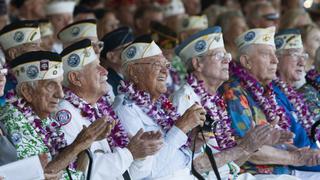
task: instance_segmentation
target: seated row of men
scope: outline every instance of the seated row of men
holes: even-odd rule
[[[293,179],[317,177],[320,170],[320,155],[316,142],[312,140],[311,127],[317,119],[317,115],[309,109],[309,103],[291,86],[294,82],[300,80],[307,56],[304,52],[299,31],[292,29],[283,31],[275,35],[274,27],[263,29],[252,29],[237,37],[238,57],[234,59],[226,52],[220,27],[211,27],[192,35],[175,48],[175,54],[180,57],[188,72],[185,83],[168,98],[167,89],[167,81],[171,67],[160,47],[154,42],[159,40],[149,35],[134,38],[129,28],[121,28],[107,34],[101,39],[104,43],[102,51],[99,47],[94,20],[87,20],[74,23],[62,29],[58,36],[64,44],[64,50],[59,54],[42,50],[39,45],[40,35],[38,26],[28,20],[9,25],[0,32],[0,42],[4,48],[10,74],[14,76],[7,80],[12,89],[5,93],[6,104],[0,109],[0,120],[7,135],[14,145],[19,160],[37,156],[42,160],[35,158],[30,160],[37,171],[31,179],[43,179],[43,170],[46,177],[70,179],[81,179],[90,171],[91,179],[181,179],[185,180],[198,178],[215,179]],[[0,176],[10,175],[10,165],[0,169]],[[1,74],[1,92],[4,88],[6,69],[2,67]],[[83,151],[87,149],[92,158],[92,164],[89,169],[87,156]],[[110,71],[103,67],[105,63],[109,68],[114,66]],[[117,95],[114,100],[109,94]]]

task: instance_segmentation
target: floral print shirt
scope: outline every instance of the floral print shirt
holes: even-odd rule
[[[252,126],[264,124],[268,122],[262,110],[259,106],[254,100],[251,92],[247,92],[243,87],[239,78],[235,77],[231,77],[229,81],[223,84],[219,90],[223,95],[227,108],[228,113],[232,121],[232,127],[234,130],[235,136],[239,138],[244,137],[246,133]],[[303,147],[311,145],[313,147],[315,147],[315,143],[311,143],[306,133],[300,124],[296,121],[295,117],[292,113],[294,109],[287,98],[280,90],[280,89],[274,86],[274,90],[276,95],[277,101],[281,106],[285,108],[286,113],[290,120],[291,127],[290,128],[293,133],[295,133],[294,145],[298,147]],[[254,174],[289,174],[290,170],[287,166],[273,165],[256,165],[252,163],[248,162],[241,167],[243,172],[248,172]],[[309,167],[301,167],[301,169],[307,170]],[[282,145],[277,148],[284,148]],[[316,166],[315,169],[320,168]]]
[[[298,89],[298,93],[299,91],[303,96],[305,100],[308,104],[309,111],[316,115],[315,120],[316,121],[320,120],[320,94],[314,87],[309,84],[306,84],[304,85]]]
[[[33,156],[36,156],[40,154],[47,153],[50,159],[52,159],[51,155],[48,148],[32,126],[20,111],[12,105],[7,103],[2,107],[0,109],[0,119],[6,129],[11,136],[12,141],[15,146],[17,151],[17,155],[18,159],[22,159]],[[77,172],[70,170],[72,175],[72,179],[83,179],[83,172]],[[46,118],[41,123],[48,124],[52,122],[52,118]],[[64,172],[62,179],[69,180],[69,178],[66,172]],[[57,131],[61,131],[59,128]]]

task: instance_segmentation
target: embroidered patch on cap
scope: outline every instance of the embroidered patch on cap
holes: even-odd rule
[[[59,111],[56,114],[56,118],[55,118],[61,125],[65,125],[69,123],[71,120],[72,116],[70,112],[68,110],[64,109]]]
[[[74,27],[73,29],[72,27],[71,34],[74,36],[78,36],[80,32],[80,28],[78,27]]]
[[[275,45],[277,49],[281,48],[284,43],[284,40],[281,38],[276,38],[275,41]]]
[[[247,33],[244,38],[245,41],[250,41],[254,39],[255,37],[255,32],[251,31]]]
[[[135,46],[133,46],[129,48],[126,53],[127,58],[131,59],[132,58],[136,55],[136,52],[137,50]]]
[[[38,67],[34,65],[30,65],[27,69],[26,74],[30,79],[34,79],[38,76],[39,72],[39,71]]]
[[[80,56],[74,53],[70,55],[67,61],[69,66],[72,67],[77,67],[80,63]]]
[[[13,39],[17,42],[22,42],[24,39],[24,33],[21,31],[17,31],[14,35]]]
[[[204,40],[200,40],[196,42],[195,47],[194,47],[197,52],[200,52],[205,50],[207,44],[206,43]]]
[[[47,60],[41,60],[40,63],[40,71],[47,71],[49,68],[49,61]]]

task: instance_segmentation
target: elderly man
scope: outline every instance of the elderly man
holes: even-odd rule
[[[27,20],[23,21],[19,21],[14,23],[12,23],[4,27],[0,32],[0,43],[6,57],[6,61],[10,61],[15,58],[24,53],[31,51],[35,51],[40,50],[40,46],[41,38],[39,26],[38,22],[34,21]]]
[[[217,162],[222,179],[230,178],[230,174],[236,175],[240,172],[233,169],[239,169],[237,165],[231,161],[243,159],[242,162],[248,159],[252,153],[259,149],[263,144],[283,143],[289,140],[293,137],[288,132],[271,129],[270,126],[260,126],[250,131],[247,136],[236,144],[234,137],[229,135],[233,133],[230,124],[231,122],[226,110],[222,95],[217,90],[221,84],[229,78],[229,70],[228,65],[231,60],[231,54],[226,52],[223,41],[221,28],[217,26],[215,27],[206,29],[193,35],[176,48],[176,52],[182,59],[186,65],[189,73],[186,84],[179,90],[173,94],[173,102],[177,107],[180,114],[184,113],[190,106],[196,102],[203,106],[209,116],[206,121],[208,124],[203,129],[210,138],[208,142],[214,151],[218,153],[214,155]],[[195,159],[195,167],[199,169],[203,172],[211,170],[208,161],[205,154]],[[213,172],[210,172],[207,179],[215,179]],[[272,137],[267,135],[272,133]],[[204,161],[207,161],[206,166]],[[222,150],[219,154],[219,150]]]
[[[303,121],[302,124],[307,126],[307,132],[310,137],[310,129],[312,125],[315,121],[319,120],[320,116],[320,97],[319,93],[311,85],[307,84],[304,77],[305,73],[305,66],[308,59],[308,54],[304,53],[303,45],[300,33],[298,29],[287,29],[279,32],[275,37],[276,50],[276,54],[279,60],[278,69],[278,74],[279,78],[274,81],[281,89],[288,98],[296,110],[296,113],[299,117],[299,121]],[[300,90],[304,94],[299,94],[293,87]],[[297,82],[303,82],[298,84]]]
[[[59,32],[57,36],[59,40],[63,43],[63,47],[65,48],[74,43],[80,41],[84,39],[90,39],[94,48],[96,54],[99,54],[101,50],[103,47],[103,42],[99,41],[97,35],[97,31],[96,20],[92,19],[88,20],[84,20],[72,23],[65,27]]]
[[[150,38],[155,41],[155,42],[161,49],[165,58],[172,64],[171,68],[169,70],[169,74],[167,78],[166,85],[167,83],[167,90],[166,94],[169,96],[175,91],[179,89],[181,80],[181,76],[183,76],[183,74],[179,74],[179,73],[184,71],[185,70],[183,65],[179,57],[175,55],[174,50],[174,49],[178,44],[179,43],[178,36],[175,32],[168,27],[158,22],[151,22],[150,28],[151,30]]]
[[[5,60],[8,62],[20,55],[27,52],[41,50],[40,46],[41,38],[38,23],[34,21],[27,20],[25,21],[21,21],[10,24],[4,27],[0,32],[0,43],[5,56]],[[8,77],[5,89],[5,94],[10,90],[15,88],[16,84],[16,81],[13,75],[10,73]],[[4,95],[1,100],[3,104],[5,100]]]
[[[108,72],[108,77],[107,82],[112,86],[110,90],[108,91],[112,91],[115,96],[118,94],[117,89],[117,88],[120,84],[120,81],[123,80],[123,75],[121,71],[121,53],[124,48],[125,47],[134,40],[134,37],[132,31],[133,30],[128,27],[123,27],[115,30],[109,33],[105,34],[101,40],[104,44],[104,46],[100,54],[100,58],[101,64]]]
[[[104,133],[110,129],[106,120],[103,119],[83,130],[71,145],[66,146],[66,141],[63,133],[60,128],[61,124],[49,117],[50,113],[56,111],[60,99],[64,96],[61,85],[63,72],[61,59],[58,54],[44,51],[37,51],[24,54],[9,63],[18,82],[17,89],[17,96],[13,91],[7,95],[7,104],[1,110],[0,114],[2,118],[1,121],[10,135],[17,150],[18,159],[22,159],[41,154],[48,154],[49,158],[53,159],[49,164],[45,166],[45,172],[56,173],[66,168],[71,161],[81,152],[86,149],[98,138],[104,137]],[[74,179],[82,178],[80,172],[71,171]]]
[[[141,178],[152,179],[194,179],[190,174],[190,165],[191,155],[188,146],[188,139],[187,134],[195,127],[203,124],[205,117],[205,112],[202,107],[195,105],[188,109],[184,115],[180,117],[171,103],[163,94],[167,89],[165,81],[168,75],[168,71],[170,65],[163,55],[161,50],[153,41],[151,42],[144,39],[137,39],[122,51],[121,58],[123,62],[124,75],[126,82],[122,82],[119,88],[119,93],[114,103],[114,108],[122,123],[129,134],[136,134],[142,128],[146,131],[162,131],[165,143],[158,153],[145,159],[146,163],[151,169],[145,172]]]
[[[92,47],[90,40],[86,39],[71,45],[62,52],[64,67],[64,75],[65,97],[59,106],[59,110],[56,114],[56,119],[63,125],[62,128],[65,133],[68,144],[72,143],[80,131],[83,125],[88,125],[97,121],[103,116],[107,116],[109,120],[115,125],[111,131],[110,135],[106,135],[106,139],[94,143],[90,148],[93,153],[93,163],[92,179],[118,179],[122,177],[126,178],[130,174],[133,179],[139,179],[140,173],[146,171],[145,168],[140,168],[142,165],[139,159],[144,158],[157,152],[161,146],[162,142],[161,137],[159,132],[154,134],[144,133],[140,131],[129,141],[128,136],[108,102],[104,96],[107,92],[107,87],[105,82],[107,78],[107,71],[99,64],[99,60]]]
[[[284,145],[275,147],[271,146],[264,146],[250,158],[248,163],[243,166],[244,170],[252,172],[255,174],[290,174],[291,172],[287,165],[298,166],[316,166],[314,167],[303,167],[300,169],[317,169],[319,162],[318,152],[310,149],[302,148],[310,146],[314,147],[316,145],[311,142],[302,126],[285,104],[291,104],[285,95],[279,98],[280,90],[270,83],[276,76],[278,60],[275,54],[274,36],[275,28],[272,27],[264,29],[251,29],[244,33],[238,37],[236,43],[239,49],[239,55],[237,62],[231,63],[232,78],[223,85],[223,94],[227,107],[228,113],[232,122],[231,127],[234,131],[234,136],[239,137],[243,137],[252,126],[269,123],[276,127],[293,132],[295,135],[293,145],[284,144]]]
[[[69,24],[73,22],[73,13],[75,5],[75,1],[67,1],[51,0],[46,6],[45,12],[46,12],[47,17],[52,24],[53,26],[54,33],[53,37],[55,38],[55,43],[54,43],[52,51],[59,53],[63,50],[63,47],[61,42],[57,39],[57,35],[61,30],[63,28]]]

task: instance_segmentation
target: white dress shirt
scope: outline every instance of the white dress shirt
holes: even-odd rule
[[[193,89],[189,84],[185,83],[179,90],[172,94],[172,101],[175,106],[176,106],[179,113],[182,114],[195,103],[201,104],[201,100],[199,96],[195,93]],[[230,170],[227,164],[223,166],[219,168],[218,167],[219,173],[220,175],[223,180],[227,180],[230,175]],[[217,153],[220,151],[211,147],[215,147],[219,146],[215,138],[213,138],[208,141],[208,144],[210,144],[211,149],[213,153]],[[213,171],[210,171],[207,177],[207,179],[213,180],[216,179],[215,175]],[[239,170],[241,169],[234,163],[231,165]],[[214,104],[211,105],[214,106]]]
[[[139,168],[142,166],[140,161],[136,161],[133,164],[133,157],[130,151],[126,148],[116,148],[111,150],[107,140],[104,139],[93,143],[90,149],[93,154],[93,168],[91,174],[91,179],[98,180],[104,180],[123,179],[122,175],[125,171],[132,168],[135,173],[130,174],[132,179],[136,179],[135,176],[139,176],[139,173],[145,171],[143,168]],[[71,120],[66,124],[62,128],[65,134],[66,139],[68,144],[71,144],[82,129],[84,125],[88,127],[91,124],[90,121],[83,117],[81,113],[80,109],[75,108],[71,103],[65,100],[62,100],[59,105],[59,110],[69,111],[71,114]]]
[[[124,127],[131,136],[135,135],[141,128],[145,131],[156,131],[161,130],[163,134],[164,142],[163,146],[159,152],[152,156],[148,156],[145,160],[152,164],[152,168],[144,175],[143,179],[163,179],[170,180],[168,179],[182,180],[193,179],[193,176],[190,175],[191,151],[183,148],[181,148],[187,141],[188,138],[185,133],[175,126],[174,126],[166,133],[164,133],[159,125],[152,119],[146,114],[135,104],[131,101],[125,99],[123,95],[118,95],[115,99],[114,105],[114,109]]]

